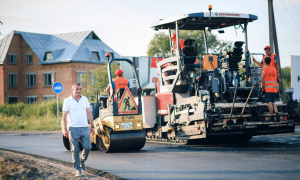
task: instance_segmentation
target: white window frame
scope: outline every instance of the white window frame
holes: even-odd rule
[[[28,54],[25,54],[26,58],[26,63],[28,64],[32,63],[32,53]],[[30,58],[30,63],[29,60],[29,56]]]
[[[17,56],[18,54],[13,53],[9,53],[8,56],[8,62],[11,64],[16,64],[17,62]],[[14,57],[12,60],[11,62],[11,57]]]
[[[9,77],[9,87],[17,87],[17,77],[18,73],[8,73]],[[15,75],[15,81],[14,79],[15,83],[14,81],[15,86],[12,86],[11,81],[11,75]]]
[[[32,102],[35,103],[37,102],[37,96],[26,96],[27,104],[32,104],[31,101],[32,103],[31,99],[35,100]]]
[[[45,52],[44,59],[44,61],[47,61],[54,60],[53,53],[49,51],[50,52]]]
[[[86,74],[88,73],[88,71],[76,71],[77,72],[77,82],[82,84],[82,85],[86,85],[86,84],[83,84],[83,82],[81,78],[81,75]],[[81,74],[81,75],[80,74]]]
[[[36,73],[25,73],[26,75],[26,87],[36,87],[37,83],[36,82]],[[34,79],[32,84],[34,84],[32,86],[28,86],[29,84],[28,80],[31,80],[27,77],[32,75],[33,75],[34,75],[35,78]]]
[[[56,96],[54,95],[43,95],[44,99],[44,101],[47,101],[55,99]]]
[[[50,71],[52,72],[43,72],[44,76],[44,86],[52,86],[54,84],[55,80],[55,75],[54,77],[55,71]],[[45,78],[48,78],[47,74],[48,75],[51,74],[51,82],[49,85],[49,80]]]

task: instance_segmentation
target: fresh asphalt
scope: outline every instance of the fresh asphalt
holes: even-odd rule
[[[127,179],[225,179],[270,179],[274,180],[279,179],[300,179],[300,129],[296,129],[295,133],[282,134],[253,137],[251,141],[240,143],[216,143],[218,144],[203,143],[200,145],[193,145],[179,146],[162,144],[146,143],[145,147],[140,151],[116,153],[102,153],[98,151],[92,151],[86,163],[87,166],[111,173]],[[71,162],[71,152],[64,149],[62,141],[62,135],[59,133],[15,133],[0,133],[0,148],[15,150],[58,159],[64,161]]]

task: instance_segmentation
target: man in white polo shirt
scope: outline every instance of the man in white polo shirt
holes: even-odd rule
[[[76,171],[76,176],[81,176],[81,170],[86,170],[84,163],[87,159],[88,156],[91,149],[91,143],[90,132],[94,135],[94,126],[93,117],[90,109],[90,105],[88,99],[84,96],[82,96],[82,88],[80,83],[72,83],[72,93],[69,97],[64,100],[63,107],[63,117],[62,122],[63,120],[62,127],[63,135],[67,138],[69,137],[71,147],[73,164]],[[81,143],[83,148],[81,156],[79,157],[80,148],[79,145],[79,139]],[[88,127],[87,117],[91,125],[91,128]]]

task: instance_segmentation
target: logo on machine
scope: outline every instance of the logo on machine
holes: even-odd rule
[[[118,114],[136,114],[138,113],[137,104],[136,104],[132,95],[127,87],[126,87],[119,103],[118,110]]]
[[[219,16],[226,16],[235,17],[239,17],[240,15],[241,14],[233,13],[220,13]]]
[[[215,13],[216,16],[218,16],[218,13]]]

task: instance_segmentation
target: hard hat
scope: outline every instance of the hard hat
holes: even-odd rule
[[[119,69],[114,73],[119,76],[120,75],[124,72],[123,71]]]
[[[268,49],[271,50],[270,46],[266,46],[264,49],[264,50]]]
[[[169,38],[171,39],[175,39],[176,38],[176,34],[174,34]]]

